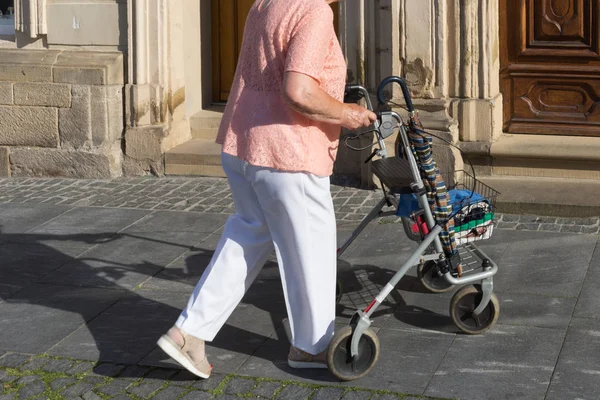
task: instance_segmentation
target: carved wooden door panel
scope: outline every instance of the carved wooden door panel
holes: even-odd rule
[[[500,26],[501,88],[504,98],[504,131],[514,133],[568,135],[600,136],[600,77],[600,46],[599,15],[600,9],[598,0],[500,0]]]

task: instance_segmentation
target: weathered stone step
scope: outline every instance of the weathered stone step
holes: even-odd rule
[[[588,179],[575,179],[530,177],[490,176],[477,178],[502,193],[498,198],[497,208],[498,212],[513,214],[529,214],[568,217],[589,217],[600,216],[600,181]]]
[[[224,177],[225,175],[221,165],[221,145],[215,143],[213,139],[193,139],[166,152],[165,157],[165,175],[193,176]]]
[[[222,110],[216,108],[213,110],[202,110],[190,118],[190,123],[192,138],[195,139],[201,139],[214,140],[217,135],[222,116]]]

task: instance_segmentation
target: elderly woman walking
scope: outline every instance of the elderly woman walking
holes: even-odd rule
[[[345,84],[346,64],[334,30],[332,9],[328,5],[338,0],[256,0],[248,16],[234,82],[222,120],[217,140],[222,146],[222,164],[228,179],[235,205],[235,213],[228,220],[211,262],[198,283],[187,305],[173,327],[159,339],[158,345],[181,365],[199,377],[208,378],[212,368],[206,358],[205,343],[213,340],[258,274],[272,251],[276,251],[292,335],[288,364],[294,368],[327,368],[325,354],[334,332],[336,272],[336,225],[329,180],[336,156],[341,127],[352,129],[368,126],[376,120],[375,114],[359,105],[342,103]]]

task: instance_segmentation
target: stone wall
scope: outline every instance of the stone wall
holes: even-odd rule
[[[121,145],[124,127],[123,110],[123,55],[119,52],[102,53],[98,52],[47,50],[16,50],[0,49],[0,176],[31,177],[111,178],[122,175],[122,152]]]

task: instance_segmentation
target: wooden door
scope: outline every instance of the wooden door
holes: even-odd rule
[[[255,0],[211,0],[212,18],[212,45],[213,49],[212,53],[213,81],[213,101],[216,103],[222,103],[226,102],[232,85],[238,58],[241,47],[244,27],[247,16]],[[332,6],[334,9],[335,23],[337,28],[338,14],[338,4],[334,3]]]
[[[600,9],[598,0],[500,0],[500,30],[501,88],[504,98],[504,130],[510,133],[600,136],[600,82]]]
[[[211,8],[212,12],[213,63],[213,100],[218,103],[226,102],[231,88],[241,46],[244,26],[248,13],[255,0],[212,0]]]

